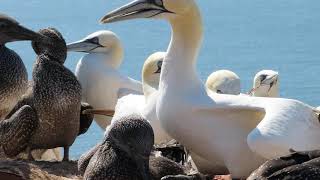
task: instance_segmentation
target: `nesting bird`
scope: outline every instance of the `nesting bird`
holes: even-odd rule
[[[34,117],[32,122],[38,127],[31,130],[34,134],[26,142],[29,151],[36,149],[49,149],[59,147],[64,147],[64,156],[63,160],[69,160],[69,148],[73,143],[79,132],[80,125],[81,91],[81,87],[74,74],[63,65],[67,56],[67,50],[65,42],[61,34],[56,29],[50,28],[39,30],[40,37],[39,40],[31,42],[34,50],[38,56],[34,65],[32,76],[32,86],[31,90],[16,106],[12,111],[13,112],[18,111],[22,107],[29,106],[35,111],[37,119]]]
[[[138,117],[132,116],[125,118],[116,121],[109,126],[107,130],[106,135],[102,143],[91,150],[80,158],[79,165],[82,169],[86,169],[84,175],[84,179],[117,179],[148,180],[150,179],[149,164],[149,156],[150,156],[154,141],[153,129],[147,121]]]
[[[248,178],[248,180],[254,180],[259,179],[263,180],[269,179],[267,180],[288,179],[296,180],[315,179],[320,179],[320,150],[315,151],[299,152],[295,152],[287,156],[274,159],[267,161],[251,174]]]
[[[78,63],[76,69],[76,75],[81,84],[83,89],[82,100],[87,102],[95,108],[102,109],[107,109],[114,110],[115,106],[117,102],[119,93],[122,94],[137,93],[142,94],[142,87],[141,83],[122,74],[118,70],[118,69],[122,62],[123,58],[123,47],[117,35],[110,31],[98,31],[89,35],[85,38],[79,41],[68,44],[68,51],[83,52],[88,53],[81,58]],[[111,117],[96,115],[95,120],[104,131],[111,121]]]
[[[164,52],[157,52],[150,55],[146,60],[143,66],[142,75],[142,79],[143,95],[135,94],[136,93],[126,95],[126,94],[123,95],[119,94],[119,98],[116,105],[114,112],[114,119],[119,119],[129,115],[136,114],[148,120],[153,128],[155,136],[155,144],[166,143],[172,139],[162,128],[158,119],[156,115],[156,99],[158,95],[157,93],[163,59],[166,53]],[[112,115],[112,109],[93,109],[91,112],[95,114],[106,115]]]
[[[38,38],[38,34],[22,26],[14,19],[3,14],[0,14],[0,103],[0,120],[4,119],[4,118],[11,110],[20,99],[27,89],[28,85],[28,77],[26,68],[22,60],[19,55],[12,50],[6,47],[7,43],[15,41],[30,40],[34,40]]]
[[[222,94],[228,94],[239,95],[241,92],[241,84],[239,76],[233,72],[228,70],[218,70],[209,75],[206,82],[206,87],[211,91]]]
[[[220,70],[215,72],[214,72],[207,78],[206,85],[207,89],[211,92],[214,92],[222,94],[228,94],[239,95],[241,90],[240,79],[238,75],[231,71],[227,70]],[[254,78],[253,87],[248,94],[257,97],[279,97],[279,76],[278,72],[271,70],[262,70],[257,73]]]
[[[259,97],[279,97],[279,76],[278,72],[271,70],[264,70],[260,71],[255,75],[254,80],[253,88],[250,93],[254,96]]]
[[[104,141],[94,147],[81,157],[78,162],[79,173],[84,174],[84,179],[148,179],[159,180],[163,177],[169,175],[176,175],[180,174],[185,175],[185,171],[182,166],[164,157],[152,155],[151,154],[153,143],[153,133],[152,128],[146,120],[136,115],[129,116],[123,117],[112,122],[110,126],[108,126]]]

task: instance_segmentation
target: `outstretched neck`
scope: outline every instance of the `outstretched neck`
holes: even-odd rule
[[[197,75],[196,70],[196,62],[198,55],[199,50],[202,42],[203,35],[202,22],[200,13],[197,7],[193,7],[187,15],[182,16],[178,16],[178,15],[174,18],[169,20],[172,27],[172,32],[171,41],[167,51],[167,54],[164,60],[160,81],[160,89],[168,89],[165,87],[186,87],[195,86],[195,82],[198,86],[201,83]]]

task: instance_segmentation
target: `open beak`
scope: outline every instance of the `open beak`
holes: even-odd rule
[[[82,40],[74,42],[67,44],[67,49],[68,51],[79,52],[89,52],[97,48],[102,47],[100,44],[94,43],[87,39],[83,39],[85,40]]]
[[[100,21],[102,23],[110,23],[114,22],[140,18],[149,18],[153,17],[162,13],[173,13],[169,11],[163,6],[162,0],[159,1],[161,1],[160,5],[158,2],[156,5],[155,1],[147,0],[136,0],[115,10],[109,13],[103,17]]]
[[[81,113],[86,114],[91,114],[102,115],[112,117],[114,116],[115,111],[113,110],[97,109],[88,109],[86,110],[85,110]]]
[[[43,37],[44,36],[39,33],[35,32],[21,25],[17,24],[16,24],[14,28],[9,32],[5,33],[9,36],[12,37],[12,41],[23,41],[27,40],[36,41]]]

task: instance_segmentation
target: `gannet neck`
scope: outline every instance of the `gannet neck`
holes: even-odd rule
[[[253,96],[258,97],[280,97],[279,92],[279,87],[278,82],[276,83],[270,88],[270,86],[262,86],[258,87],[254,92],[253,90]]]
[[[108,64],[117,69],[118,68],[119,68],[122,63],[124,55],[124,51],[122,46],[120,42],[120,40],[118,43],[114,43],[112,47],[111,45],[109,52],[110,60],[109,59]]]
[[[147,58],[143,66],[142,73],[142,78],[143,90],[146,101],[148,101],[148,97],[152,94],[157,91],[159,87],[160,75],[164,57],[166,56],[166,53],[164,52],[158,52],[154,53]]]
[[[118,48],[117,50],[111,50],[107,53],[98,53],[92,52],[88,54],[84,55],[82,59],[85,60],[90,61],[89,64],[93,64],[94,62],[92,61],[99,62],[99,65],[105,66],[109,68],[118,69],[120,66],[123,60],[123,52],[122,50]]]
[[[202,21],[200,13],[198,8],[199,7],[195,6],[190,8],[188,13],[183,16],[179,15],[169,19],[172,29],[172,34],[171,39],[163,65],[162,64],[163,72],[161,73],[160,84],[160,89],[166,89],[166,87],[169,87],[181,89],[181,87],[190,87],[190,82],[201,84],[196,72],[196,62],[199,51],[202,41],[203,36]]]

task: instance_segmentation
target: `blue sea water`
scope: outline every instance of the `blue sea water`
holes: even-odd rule
[[[212,72],[219,69],[228,69],[237,73],[241,78],[243,92],[247,92],[251,88],[254,74],[263,69],[272,69],[280,72],[280,88],[282,97],[297,99],[315,106],[320,104],[320,82],[319,78],[320,68],[320,1],[316,0],[303,1],[299,0],[240,0],[225,0],[221,1],[213,0],[197,0],[201,10],[205,27],[205,36],[204,41],[198,62],[198,72],[203,81]],[[140,80],[140,74],[143,63],[146,57],[153,52],[166,50],[170,37],[170,27],[165,21],[141,20],[104,25],[100,25],[98,21],[105,13],[129,1],[127,0],[108,1],[104,0],[30,0],[26,1],[16,0],[0,0],[0,12],[13,16],[22,24],[35,30],[47,27],[54,27],[61,31],[67,42],[75,41],[97,30],[107,29],[113,31],[119,35],[125,47],[125,59],[121,69],[123,73]],[[71,149],[71,157],[77,158],[100,140],[104,133],[94,124],[87,134],[79,137]],[[26,65],[30,75],[35,57],[29,42],[19,42],[8,45],[19,53]],[[78,59],[83,55],[80,53],[70,53],[66,62],[67,67],[74,71]]]

